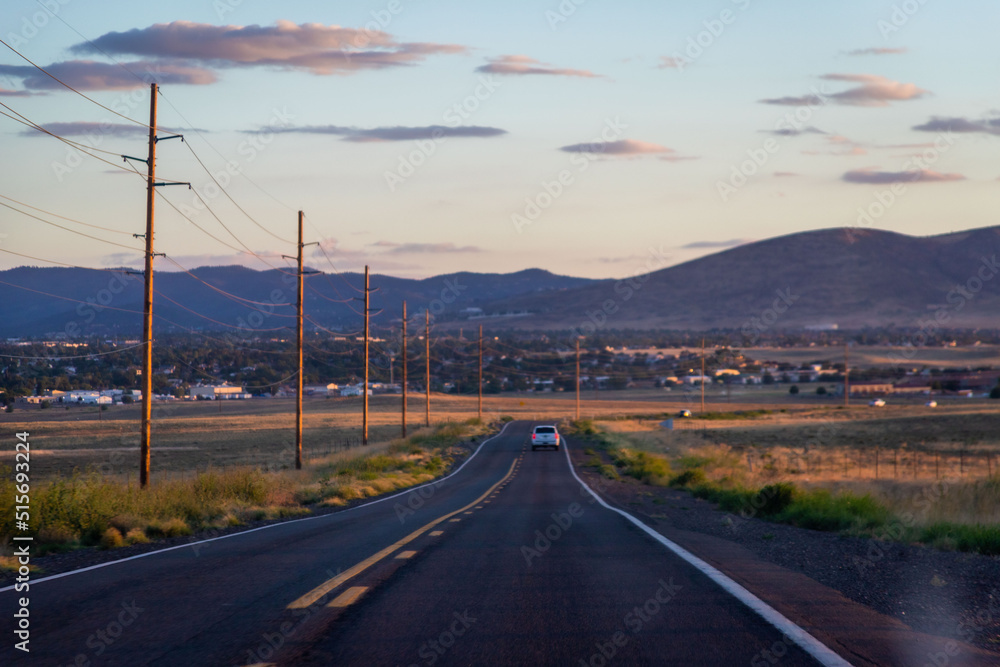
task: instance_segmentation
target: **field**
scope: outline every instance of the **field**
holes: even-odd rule
[[[862,408],[776,409],[753,413],[708,413],[674,422],[674,430],[663,429],[658,420],[628,418],[595,421],[597,435],[610,459],[602,469],[608,476],[627,474],[652,484],[686,487],[695,494],[720,502],[728,511],[767,514],[798,525],[932,543],[940,547],[1000,554],[1000,419],[990,403],[957,403],[932,409],[921,406],[893,406],[878,409]],[[591,460],[595,466],[609,459]]]
[[[814,476],[822,468],[828,475],[847,464],[854,479],[873,477],[875,449],[879,450],[879,477],[913,475],[926,480],[934,469],[962,468],[962,474],[974,475],[987,466],[986,452],[1000,454],[993,431],[999,421],[990,401],[975,399],[942,399],[940,408],[926,409],[918,398],[906,403],[895,398],[887,408],[873,410],[857,399],[849,410],[840,409],[841,399],[822,398],[806,392],[797,397],[789,396],[785,387],[709,388],[705,410],[720,412],[768,409],[777,413],[762,421],[675,420],[675,440],[698,438],[734,447],[771,450],[771,456],[796,457]],[[294,465],[294,400],[260,399],[245,401],[154,404],[152,474],[168,477],[236,466],[251,466],[274,471]],[[59,407],[0,413],[0,425],[31,433],[33,478],[43,480],[89,469],[120,480],[136,479],[139,455],[139,405],[99,410],[95,407]],[[312,398],[304,400],[304,459],[319,458],[359,447],[361,438],[361,400]],[[653,425],[682,408],[700,410],[700,392],[677,388],[672,391],[646,389],[619,391],[583,392],[580,415],[601,418],[630,415],[654,415]],[[576,412],[572,393],[530,393],[486,396],[483,417],[488,421],[507,415],[520,419],[570,419]],[[377,396],[370,398],[369,441],[373,444],[389,442],[400,435],[400,396]],[[432,395],[431,422],[463,421],[477,415],[476,397]],[[407,420],[411,431],[424,423],[424,397],[410,396]],[[0,465],[13,462],[13,446],[0,451]]]

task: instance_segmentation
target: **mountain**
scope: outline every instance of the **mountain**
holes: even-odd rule
[[[487,304],[487,311],[530,311],[531,316],[508,320],[507,327],[575,329],[587,334],[595,328],[743,329],[745,333],[769,329],[796,329],[837,325],[841,328],[878,327],[922,327],[937,320],[941,328],[1000,327],[1000,267],[996,266],[1000,250],[1000,226],[930,237],[916,237],[873,229],[841,228],[798,233],[744,245],[628,280],[605,280],[558,294],[519,295]]]
[[[804,232],[756,242],[626,280],[593,280],[560,276],[536,268],[509,274],[456,273],[418,280],[372,275],[373,326],[398,325],[401,303],[406,299],[411,317],[430,309],[438,326],[457,329],[482,324],[491,329],[574,329],[586,334],[601,328],[743,329],[744,333],[774,329],[794,330],[809,327],[1000,327],[1000,226],[929,237],[917,237],[870,229],[846,228]],[[122,271],[21,267],[0,273],[0,336],[107,334],[136,335],[140,332],[143,290],[142,277]],[[257,271],[234,265],[155,274],[156,333],[191,330],[236,331],[242,326],[266,336],[286,335],[295,324],[296,278],[283,270]],[[363,275],[353,274],[307,276],[306,329],[359,330]],[[474,307],[483,310],[486,317],[472,317]]]
[[[126,270],[20,267],[0,272],[0,337],[41,336],[64,333],[72,337],[88,334],[133,336],[141,332],[143,301],[143,276]],[[258,271],[239,266],[196,268],[189,273],[158,271],[154,278],[154,325],[156,334],[191,330],[240,332],[240,328],[258,330],[264,336],[287,334],[295,324],[296,276],[284,270]],[[559,276],[543,270],[534,269],[508,274],[455,273],[419,280],[371,275],[372,298],[373,325],[389,325],[399,318],[404,298],[412,315],[429,308],[436,318],[458,318],[461,310],[512,297],[559,293],[595,282],[588,279]],[[306,329],[322,328],[349,331],[360,329],[361,321],[364,275],[349,273],[340,275],[309,275],[305,280]]]

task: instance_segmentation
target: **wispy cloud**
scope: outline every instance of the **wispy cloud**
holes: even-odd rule
[[[827,95],[813,93],[807,95],[765,99],[760,101],[766,104],[792,106],[818,106],[827,101],[842,105],[879,107],[888,106],[891,102],[913,100],[927,95],[929,91],[924,90],[911,83],[901,83],[878,75],[860,74],[828,74],[819,78],[828,81],[850,82],[862,84],[847,90]]]
[[[457,246],[451,242],[437,243],[397,243],[389,241],[380,241],[370,244],[374,248],[385,249],[387,253],[396,254],[441,254],[464,253],[478,253],[483,251],[482,248],[475,246]]]
[[[23,90],[11,90],[0,88],[0,97],[27,97],[32,96],[38,94],[29,91]]]
[[[683,63],[682,59],[670,56],[660,56],[657,68],[660,69],[680,69]]]
[[[863,168],[865,169],[852,170],[845,173],[842,178],[845,182],[860,184],[884,184],[922,182],[945,182],[965,180],[965,176],[953,173],[947,174],[926,170],[915,170],[898,172],[880,171],[874,168]]]
[[[312,126],[273,128],[264,130],[246,131],[251,134],[263,131],[274,133],[322,134],[342,136],[344,141],[364,143],[371,142],[406,141],[411,140],[453,138],[461,137],[468,138],[487,138],[505,135],[507,131],[499,128],[480,126],[446,126],[436,125],[411,127],[401,126],[380,127],[367,129],[332,125]]]
[[[978,133],[1000,135],[1000,118],[991,118],[976,120],[972,120],[960,117],[933,117],[929,122],[912,127],[915,131],[931,132]]]
[[[514,75],[541,75],[575,77],[592,78],[598,78],[602,76],[587,70],[563,68],[557,68],[524,55],[505,55],[488,59],[488,64],[477,67],[476,71],[486,73]]]
[[[887,55],[904,54],[908,52],[908,48],[904,47],[895,48],[885,47],[873,47],[869,48],[865,48],[848,51],[845,54],[849,56]]]
[[[147,57],[191,60],[219,67],[248,67],[261,66],[305,70],[317,75],[348,74],[367,69],[377,69],[413,65],[433,55],[465,53],[468,49],[462,45],[415,42],[397,42],[389,33],[313,23],[298,24],[288,21],[279,21],[273,26],[220,26],[184,21],[177,21],[128,31],[107,33],[90,42],[78,44],[72,49],[79,53],[106,52],[116,54],[129,54]]]
[[[629,139],[607,142],[580,143],[561,147],[560,150],[565,152],[599,154],[618,156],[626,156],[650,154],[670,154],[675,152],[674,150],[659,144]]]
[[[117,136],[144,136],[148,135],[148,129],[144,126],[128,124],[89,122],[54,122],[43,125],[44,129],[61,136],[98,136],[102,135]],[[19,133],[23,136],[44,136],[41,132],[28,128]],[[159,126],[161,130],[165,132],[178,133],[182,131]],[[198,128],[198,132],[207,132],[207,130]]]
[[[733,239],[726,241],[700,241],[689,243],[680,247],[683,249],[723,249],[730,248],[752,243],[753,239]]]
[[[52,76],[79,90],[117,90],[144,87],[150,85],[133,72],[141,72],[161,84],[175,85],[180,84],[205,85],[216,82],[216,75],[207,69],[176,64],[141,61],[114,64],[82,60],[74,60],[48,64],[45,68]],[[0,65],[0,74],[20,79],[25,88],[31,90],[65,90],[62,84],[31,66]]]
[[[827,133],[813,126],[800,127],[802,128],[784,127],[770,130],[763,131],[777,136],[792,137],[810,134],[817,134],[824,135]]]

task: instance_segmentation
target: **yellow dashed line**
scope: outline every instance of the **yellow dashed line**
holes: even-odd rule
[[[365,586],[350,587],[331,602],[327,606],[331,608],[341,608],[349,606],[358,600],[369,588]]]
[[[432,531],[429,535],[433,537],[436,537],[442,535],[444,531]]]
[[[407,559],[411,558],[416,555],[417,551],[411,550],[406,550],[408,551],[403,551],[396,555],[395,559]]]
[[[449,519],[454,516],[481,502],[495,491],[497,487],[513,474],[513,464],[506,475],[478,498],[464,507],[442,516],[421,527],[400,540],[353,566],[339,575],[330,579],[311,591],[289,604],[287,609],[296,609],[309,607],[328,593],[417,538],[430,529],[446,521],[457,522],[461,519]]]

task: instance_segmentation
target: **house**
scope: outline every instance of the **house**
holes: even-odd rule
[[[340,388],[338,384],[333,383],[322,385],[309,385],[303,387],[303,396],[335,396]]]
[[[358,384],[356,385],[348,385],[340,388],[339,391],[341,397],[347,397],[362,396],[363,384]],[[370,396],[372,392],[371,389],[367,389],[367,394]]]
[[[851,395],[856,396],[876,396],[892,394],[894,390],[894,384],[888,381],[873,381],[871,382],[863,382],[849,383],[849,390]]]

